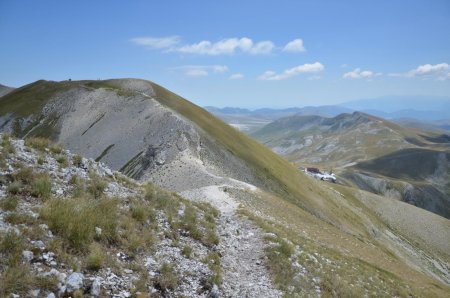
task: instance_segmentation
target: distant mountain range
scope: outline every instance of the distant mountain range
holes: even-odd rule
[[[325,117],[334,117],[343,113],[350,113],[358,111],[386,119],[410,127],[429,130],[450,131],[450,97],[426,96],[386,96],[383,97],[350,101],[335,105],[295,107],[280,109],[276,109],[264,108],[253,110],[231,107],[220,108],[208,106],[204,108],[214,114],[226,122],[245,132],[252,132],[274,120],[293,115],[315,115]]]

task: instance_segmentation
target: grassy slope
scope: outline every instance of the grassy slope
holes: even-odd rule
[[[265,185],[268,190],[273,192],[285,199],[328,221],[340,226],[345,226],[346,229],[355,233],[365,233],[364,227],[357,227],[354,222],[348,221],[341,217],[328,207],[335,205],[333,199],[327,196],[323,196],[320,191],[314,190],[309,187],[305,176],[284,159],[262,145],[219,120],[210,113],[162,87],[156,84],[152,84],[156,94],[156,99],[162,104],[174,110],[195,123],[210,136],[214,138],[230,152],[244,161],[253,169],[255,174]]]
[[[397,151],[393,153],[368,161],[360,163],[354,166],[357,170],[367,171],[394,178],[403,178],[409,180],[419,180],[424,179],[433,174],[438,166],[438,156],[441,154],[445,154],[447,160],[450,160],[450,152],[446,153],[427,149],[417,148],[411,148]]]
[[[435,282],[425,275],[411,270],[411,268],[400,260],[391,257],[392,253],[376,241],[372,241],[367,231],[368,220],[379,228],[386,228],[385,224],[368,208],[355,197],[352,189],[336,186],[340,192],[345,194],[344,198],[337,200],[336,191],[312,180],[301,173],[288,162],[263,146],[222,122],[204,110],[162,87],[156,84],[152,83],[158,102],[174,110],[195,123],[210,136],[214,138],[232,153],[246,162],[260,179],[266,183],[266,188],[276,195],[268,193],[262,196],[250,207],[279,220],[282,224],[276,226],[290,239],[299,239],[299,243],[305,244],[305,239],[299,235],[299,230],[307,230],[312,237],[315,249],[323,245],[329,254],[335,254],[338,258],[351,259],[353,264],[364,262],[369,268],[364,269],[366,274],[372,270],[385,270],[394,274],[397,278],[404,279],[409,284],[417,284],[421,289],[425,288],[433,292],[440,293],[439,287],[429,286]],[[286,200],[280,200],[279,196]]]

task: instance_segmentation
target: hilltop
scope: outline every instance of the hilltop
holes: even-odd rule
[[[45,137],[59,143],[73,152],[105,164],[113,170],[118,170],[140,183],[151,182],[172,192],[170,196],[183,198],[189,202],[207,202],[220,211],[215,218],[213,209],[206,209],[197,216],[198,220],[212,216],[218,240],[209,245],[220,253],[211,257],[213,261],[204,260],[212,272],[220,272],[220,279],[214,279],[208,284],[225,295],[238,296],[248,295],[265,297],[319,295],[361,296],[365,295],[396,296],[441,296],[448,292],[450,282],[449,265],[450,221],[413,206],[341,185],[326,185],[304,175],[282,157],[229,126],[206,111],[153,82],[135,79],[101,81],[70,81],[61,82],[39,81],[17,89],[0,99],[0,129],[26,140],[38,137]],[[170,231],[162,238],[173,244]],[[179,259],[171,259],[171,264],[177,268]],[[201,297],[205,294],[194,292],[188,296]],[[337,132],[348,125],[335,126]],[[364,115],[357,115],[357,121],[363,121]],[[176,229],[178,224],[169,222],[169,226]],[[183,289],[174,285],[174,292]]]

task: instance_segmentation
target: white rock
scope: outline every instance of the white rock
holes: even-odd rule
[[[23,259],[28,262],[29,262],[33,259],[34,255],[33,252],[29,251],[23,251],[22,254]]]
[[[83,274],[75,272],[71,274],[70,274],[66,281],[66,289],[68,292],[72,292],[83,287],[83,278],[84,278]]]
[[[38,297],[40,293],[40,289],[34,289],[36,290],[31,290],[28,292],[28,296],[26,297]]]
[[[55,298],[57,297],[53,294],[55,293],[49,293],[46,298]]]
[[[102,232],[102,229],[99,227],[95,227],[95,232],[97,236],[101,236]]]
[[[98,297],[100,295],[101,285],[100,281],[98,278],[94,280],[92,286],[91,291],[91,295],[96,296],[94,297]]]

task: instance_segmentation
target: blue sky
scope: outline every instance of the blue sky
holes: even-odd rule
[[[387,95],[431,95],[450,96],[450,0],[400,1],[282,1],[195,1],[40,1],[0,0],[0,83],[17,87],[39,79],[53,80],[134,77],[152,80],[200,105],[255,107],[280,107],[331,104],[361,98],[370,98]]]

